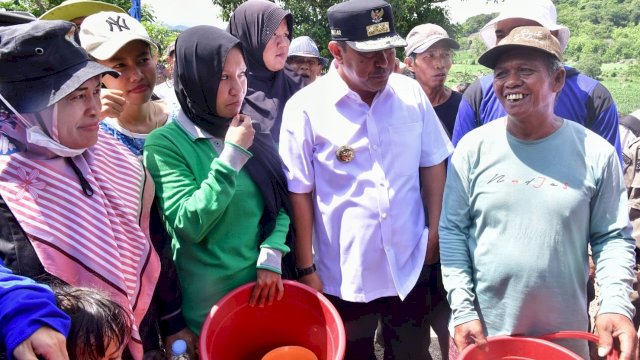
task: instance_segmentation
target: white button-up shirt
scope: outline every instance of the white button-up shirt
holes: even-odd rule
[[[322,77],[295,94],[285,106],[279,146],[288,178],[289,191],[296,193],[313,193],[314,213],[314,252],[317,269],[326,293],[354,302],[367,302],[383,296],[406,296],[416,283],[425,259],[427,243],[427,233],[422,200],[420,195],[419,168],[437,165],[450,155],[453,148],[426,96],[416,81],[402,75],[392,74],[386,87],[377,94],[370,107],[354,92],[350,90],[336,70]],[[355,156],[351,162],[341,162],[335,153],[342,145],[353,149]]]

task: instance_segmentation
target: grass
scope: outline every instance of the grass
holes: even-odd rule
[[[640,108],[640,78],[635,79],[627,76],[622,76],[629,64],[614,63],[616,64],[602,64],[602,68],[601,82],[610,91],[620,114],[628,114]],[[481,65],[461,64],[454,64],[450,70],[447,82],[447,86],[452,87],[458,84],[466,82],[471,83],[479,77],[490,73],[490,70]]]
[[[611,79],[606,79],[601,82],[609,90],[616,103],[619,112],[623,114],[628,114],[640,108],[640,81],[635,79],[635,81]]]
[[[447,86],[452,87],[458,84],[467,82],[471,83],[481,76],[491,73],[491,70],[481,65],[458,64],[454,64],[451,69],[448,76],[447,81]]]

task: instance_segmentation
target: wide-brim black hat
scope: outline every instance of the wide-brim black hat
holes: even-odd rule
[[[31,14],[26,12],[9,11],[1,10],[0,8],[0,27],[9,26],[27,23],[36,20],[36,17]]]
[[[116,71],[90,60],[86,52],[73,41],[74,24],[64,21],[54,21],[41,20],[25,24],[0,28],[0,92],[9,103],[20,113],[30,113],[39,111],[56,103],[79,87],[85,82],[93,77],[103,74],[120,75]]]
[[[88,80],[96,76],[104,74],[119,75],[116,71],[95,62],[87,60],[81,63],[54,74],[39,79],[25,80],[14,82],[4,82],[0,81],[0,91],[3,95],[19,113],[31,113],[40,111],[58,102],[75,90]]]

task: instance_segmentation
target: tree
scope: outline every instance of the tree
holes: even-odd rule
[[[143,21],[142,23],[149,35],[158,45],[160,54],[162,54],[169,45],[174,42],[179,34],[179,32],[168,29],[166,27],[155,24],[155,23]]]
[[[640,20],[640,0],[557,0],[558,21],[571,29],[571,39],[564,55],[566,60],[579,62],[588,55],[600,56],[602,61],[609,62],[616,62],[626,59],[636,59],[640,53],[640,38],[638,34],[638,24]]]
[[[38,17],[48,10],[62,3],[65,0],[22,0],[18,1],[12,0],[6,0],[4,1],[0,1],[0,7],[9,10],[20,10],[29,12]],[[130,0],[99,0],[101,1],[117,5],[126,11],[132,6]],[[144,15],[144,5],[143,7],[143,17]]]
[[[602,62],[600,58],[591,54],[582,57],[580,61],[577,62],[575,67],[579,70],[586,75],[594,78],[598,78],[602,73],[601,66],[602,66]]]
[[[315,40],[323,56],[330,56],[326,46],[330,40],[330,36],[326,14],[328,8],[343,0],[288,0],[276,2],[294,15],[294,36],[308,35]],[[404,36],[416,25],[424,23],[435,23],[443,27],[451,34],[457,33],[457,27],[451,23],[446,10],[433,5],[445,0],[387,0],[393,7],[395,27],[398,33]],[[221,8],[223,20],[228,21],[235,8],[245,0],[212,0],[213,3]]]
[[[465,36],[469,36],[476,33],[490,21],[498,15],[496,12],[491,14],[482,14],[471,17],[466,20],[461,26],[461,34],[459,35]]]
[[[142,23],[151,38],[157,42],[161,51],[167,47],[170,43],[174,42],[179,32],[172,31],[162,26],[156,24],[156,18],[153,12],[153,8],[143,1],[142,8]],[[21,0],[19,1],[11,0],[0,1],[0,7],[9,10],[17,10],[30,12],[38,17],[48,10],[62,3],[65,0]],[[131,6],[131,0],[99,0],[101,1],[117,5],[127,12]]]

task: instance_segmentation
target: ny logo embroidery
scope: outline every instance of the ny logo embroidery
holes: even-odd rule
[[[114,26],[116,26],[121,33],[123,29],[130,30],[129,26],[126,23],[125,18],[118,16],[115,20],[111,17],[107,18],[106,22],[110,27],[110,31],[113,32],[114,30]]]

